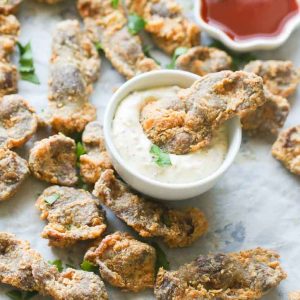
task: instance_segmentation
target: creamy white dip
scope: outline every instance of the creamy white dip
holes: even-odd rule
[[[122,101],[117,109],[112,126],[113,141],[120,155],[133,170],[149,178],[166,183],[190,183],[204,178],[215,172],[224,161],[228,147],[228,136],[226,126],[221,127],[215,135],[209,147],[184,155],[178,155],[170,154],[172,165],[161,167],[154,162],[150,149],[153,143],[146,136],[140,123],[140,112],[144,104],[150,100],[170,97],[174,97],[180,88],[176,86],[169,87],[157,88],[140,91],[135,92],[129,95]]]

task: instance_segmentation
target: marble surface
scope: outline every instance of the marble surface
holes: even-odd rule
[[[281,164],[272,158],[270,151],[273,139],[269,137],[259,138],[251,138],[244,136],[241,150],[233,166],[213,189],[200,197],[186,202],[170,204],[176,206],[197,206],[205,212],[209,221],[209,232],[190,248],[170,250],[162,246],[166,252],[173,269],[201,254],[219,251],[237,251],[259,246],[277,250],[281,254],[283,267],[288,272],[288,279],[263,299],[270,300],[286,299],[289,291],[300,290],[300,180],[284,169]],[[22,25],[21,42],[31,41],[37,73],[42,83],[38,86],[20,80],[20,94],[27,98],[40,113],[47,104],[47,92],[48,62],[50,54],[51,34],[56,23],[67,18],[78,18],[74,2],[68,1],[52,7],[29,0],[23,3],[19,15]],[[33,248],[40,251],[48,261],[58,257],[66,263],[78,265],[81,261],[85,249],[83,245],[75,247],[67,251],[52,249],[47,246],[47,241],[42,239],[39,235],[44,225],[34,204],[37,197],[47,185],[32,178],[27,180],[17,195],[8,201],[0,204],[0,231],[8,231],[16,234],[19,238],[29,240]],[[125,81],[103,57],[100,77],[91,100],[97,107],[99,120],[103,115],[104,109],[114,90]],[[272,59],[290,59],[300,66],[300,30],[297,30],[283,47],[275,51],[257,53],[259,58]],[[111,299],[154,299],[152,291],[137,294],[123,293],[107,285]],[[285,126],[300,124],[300,93],[291,99],[292,109]],[[129,230],[108,211],[109,232],[119,229]],[[38,136],[19,151],[23,157],[27,156],[33,141],[45,136],[46,132],[39,132]],[[192,0],[181,0],[188,14],[192,17]],[[5,293],[12,288],[0,284],[0,300],[8,299]],[[165,64],[170,60],[158,51],[153,51],[154,55]],[[34,299],[47,299],[38,296]]]

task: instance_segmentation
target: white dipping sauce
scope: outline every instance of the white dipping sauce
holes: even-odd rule
[[[132,93],[122,100],[115,114],[112,127],[113,141],[121,157],[123,158],[133,171],[160,182],[169,183],[190,183],[207,177],[218,169],[224,161],[228,147],[228,136],[226,126],[222,126],[216,133],[209,147],[197,151],[192,153],[181,155],[170,154],[172,165],[161,167],[154,162],[150,150],[152,143],[145,134],[140,122],[140,113],[144,103],[150,100],[170,97],[174,97],[180,88],[176,86],[171,87],[156,88]]]

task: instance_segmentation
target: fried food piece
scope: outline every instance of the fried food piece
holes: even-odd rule
[[[130,234],[123,232],[115,232],[115,233],[107,236],[93,247],[89,249],[85,255],[85,260],[89,261],[93,264],[99,266],[101,277],[112,285],[124,289],[122,290],[137,292],[145,289],[146,288],[153,288],[154,284],[155,273],[156,253],[154,248],[147,244],[134,239]]]
[[[79,241],[99,238],[106,229],[104,212],[97,205],[96,201],[89,192],[68,187],[53,186],[48,188],[47,188],[37,200],[36,206],[41,212],[41,219],[49,221],[49,224],[44,229],[41,235],[44,238],[49,239],[49,245],[57,247],[68,247]],[[55,203],[49,204],[48,199],[54,199]]]
[[[99,198],[101,202],[112,210],[118,218],[122,220],[136,231],[143,237],[161,237],[169,247],[184,247],[191,244],[207,231],[208,224],[204,214],[199,210],[195,208],[179,209],[171,209],[161,204],[144,198],[131,191],[125,183],[115,177],[113,170],[105,170],[102,174],[95,186],[93,194]]]
[[[141,40],[138,36],[134,36],[129,33],[127,26],[127,20],[125,11],[120,0],[117,8],[112,7],[112,1],[108,0],[78,0],[78,9],[82,17],[84,18],[86,27],[92,39],[96,43],[101,43],[106,56],[111,62],[117,71],[129,79],[138,74],[154,70],[159,68],[156,62],[152,59],[146,57],[143,52]]]
[[[27,161],[18,156],[16,153],[11,151],[7,149],[0,149],[0,202],[8,199],[14,195],[17,191],[20,186],[29,174],[29,170],[28,166]]]
[[[292,292],[290,293],[289,294],[289,300],[300,300],[300,292]]]
[[[181,267],[176,271],[167,271],[161,268],[157,276],[155,290],[156,299],[161,300],[180,300],[205,299],[209,300],[218,299],[227,299],[246,300],[259,299],[286,278],[286,274],[281,268],[278,254],[270,250],[259,248],[251,250],[243,251],[238,253],[201,255],[194,261]]]
[[[35,251],[31,249],[29,243],[17,239],[14,235],[7,233],[0,232],[0,282],[11,285],[15,287],[23,290],[30,291],[37,290],[37,286],[34,280],[32,273],[32,266],[33,262],[41,259],[41,256]]]
[[[282,162],[289,171],[297,175],[300,175],[300,125],[297,125],[281,132],[278,137],[272,148],[272,155],[277,159]]]
[[[51,5],[52,5],[59,3],[64,1],[62,0],[38,0],[38,2],[45,3]]]
[[[3,97],[4,95],[15,94],[18,90],[18,72],[16,67],[6,62],[1,62],[0,60],[0,97]]]
[[[232,62],[232,58],[224,51],[211,47],[198,46],[190,49],[184,54],[178,57],[175,64],[176,68],[182,70],[191,72],[196,74],[202,76],[212,73],[218,72],[223,70],[227,70],[231,69]]]
[[[195,82],[190,88],[180,90],[177,99],[163,99],[155,101],[150,101],[142,108],[141,112],[140,121],[145,133],[153,143],[168,152],[180,155],[195,151],[201,148],[208,146],[213,136],[214,131],[223,123],[227,120],[246,111],[253,110],[265,103],[262,79],[257,75],[241,71],[236,72],[228,71],[221,71],[223,72],[209,74]]]
[[[95,184],[98,180],[102,172],[107,169],[112,169],[112,165],[111,160],[106,150],[103,133],[102,127],[100,123],[95,121],[88,124],[83,132],[82,139],[84,147],[87,153],[80,156],[80,172],[82,177],[84,181],[91,184]]]
[[[289,113],[290,109],[289,103],[286,98],[272,94],[266,87],[265,90],[266,103],[259,107],[255,111],[251,111],[243,113],[242,112],[241,119],[243,129],[247,131],[253,135],[260,132],[265,133],[269,133],[277,135],[280,128],[282,128]]]
[[[7,15],[12,13],[16,13],[19,6],[22,1],[23,0],[0,0],[0,14],[4,14]]]
[[[199,45],[200,39],[200,30],[198,26],[184,17],[182,7],[173,0],[126,0],[126,4],[130,12],[135,13],[144,18],[146,22],[145,30],[151,34],[154,41],[157,45],[160,48],[168,54],[172,54],[179,47],[185,47],[190,48]]]
[[[79,22],[75,20],[68,20],[59,23],[54,33],[53,40],[50,72],[49,89],[49,109],[51,126],[58,132],[62,132],[67,134],[77,132],[82,132],[88,123],[96,119],[96,109],[89,101],[89,96],[93,90],[92,83],[97,80],[100,67],[100,58],[94,45],[87,36],[85,31],[81,30]]]
[[[34,110],[24,98],[18,95],[10,95],[0,98],[0,148],[9,148],[20,147],[28,141],[33,135],[36,131],[38,126],[38,117]]]
[[[282,96],[286,98],[295,93],[297,86],[300,81],[300,71],[294,67],[291,61],[268,60],[266,61],[257,60],[251,62],[245,66],[244,70],[248,72],[252,72],[262,77],[265,85],[273,94]]]
[[[29,162],[29,166],[32,173],[35,176],[39,179],[54,184],[70,186],[75,185],[78,179],[76,175],[76,148],[74,140],[61,134],[58,134],[42,140],[35,143],[34,146],[30,151]]]

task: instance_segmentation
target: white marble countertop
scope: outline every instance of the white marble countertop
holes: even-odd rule
[[[279,287],[264,298],[270,300],[287,299],[287,292],[300,289],[300,179],[288,172],[279,162],[272,158],[270,151],[273,140],[269,138],[255,138],[244,137],[241,150],[234,164],[219,183],[212,190],[198,198],[187,202],[170,204],[180,206],[197,206],[205,212],[209,221],[209,232],[190,248],[170,250],[163,247],[166,252],[173,269],[201,254],[219,251],[237,251],[259,246],[275,249],[281,254],[283,266],[289,276]],[[19,85],[21,95],[28,99],[39,112],[47,106],[47,93],[48,61],[50,56],[51,32],[58,21],[68,18],[78,18],[73,0],[54,6],[49,6],[26,0],[22,5],[18,16],[22,24],[21,43],[31,40],[37,73],[41,81],[41,85],[37,86],[27,82],[21,81]],[[31,177],[25,183],[17,195],[8,201],[0,204],[0,231],[8,231],[16,234],[20,238],[29,240],[33,248],[40,251],[48,261],[58,257],[67,263],[78,264],[82,261],[83,249],[76,247],[68,251],[52,249],[47,246],[47,241],[39,237],[45,223],[39,219],[39,213],[34,206],[37,196],[47,185]],[[98,109],[98,117],[101,121],[105,106],[114,90],[125,81],[103,57],[100,79],[96,85],[92,100]],[[258,54],[258,58],[273,59],[290,59],[300,67],[300,30],[297,30],[283,47],[275,51],[270,51]],[[123,293],[116,289],[108,287],[110,299],[154,299],[152,291],[137,294]],[[300,93],[291,99],[292,109],[285,126],[300,124]],[[109,231],[126,228],[121,222],[108,212]],[[0,300],[8,299],[5,293],[12,288],[0,285]],[[191,16],[192,0],[181,0],[187,11]],[[155,55],[162,61],[167,61],[167,57],[154,50]],[[28,150],[33,144],[29,142],[21,154],[26,157]],[[39,296],[33,299],[44,299]]]

